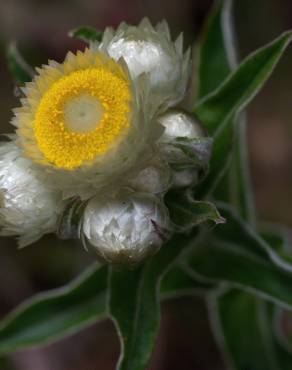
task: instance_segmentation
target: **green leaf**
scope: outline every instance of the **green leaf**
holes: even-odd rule
[[[249,172],[247,166],[247,155],[245,137],[245,123],[243,119],[238,120],[230,119],[221,130],[217,133],[212,157],[209,165],[210,169],[208,176],[197,192],[199,198],[207,196],[212,192],[214,199],[233,203],[242,215],[251,219],[250,215],[254,215],[252,204],[252,198],[249,177]],[[199,71],[199,78],[200,84],[199,95],[200,99],[217,88],[236,66],[236,54],[231,16],[231,9],[232,1],[229,0],[216,2],[207,20],[200,46]],[[232,147],[234,155],[231,158]]]
[[[54,290],[38,294],[24,302],[3,320],[0,323],[0,354],[4,354],[32,347],[44,345],[53,341],[59,340],[79,330],[88,325],[106,317],[106,286],[107,272],[105,267],[100,268],[95,264],[76,279],[64,287]],[[200,281],[180,266],[174,266],[166,275],[163,279],[161,290],[161,298],[165,299],[174,297],[179,295],[204,294],[215,287],[215,285]]]
[[[292,281],[292,274],[291,263],[277,253],[275,249],[270,247],[250,226],[238,217],[235,212],[230,209],[230,207],[221,205],[219,208],[220,212],[227,220],[226,224],[222,225],[215,229],[212,234],[202,235],[197,244],[193,247],[193,251],[187,256],[187,264],[197,273],[213,282],[228,282],[231,286],[255,292],[261,296],[274,301],[283,307],[292,308],[292,293],[290,288]]]
[[[213,290],[217,288],[217,284],[210,283],[200,279],[191,272],[193,271],[188,271],[186,267],[180,264],[175,264],[165,276],[162,280],[161,285],[161,296],[163,299],[174,298],[181,296],[198,295],[202,295],[209,294]]]
[[[254,223],[254,213],[247,161],[247,154],[245,136],[245,124],[241,119],[236,128],[236,149],[233,160],[231,176],[223,177],[231,163],[231,152],[234,139],[233,116],[241,111],[259,90],[270,75],[291,39],[291,33],[285,33],[269,45],[253,53],[213,92],[199,101],[195,109],[195,113],[214,137],[213,154],[210,161],[209,175],[196,190],[196,198],[208,197],[222,181],[223,184],[214,196],[220,199],[232,202],[240,210],[242,215],[250,219]],[[224,79],[228,73],[226,65],[230,64],[230,69],[235,66],[235,53],[232,32],[229,20],[230,1],[221,2],[215,7],[207,28],[202,43],[200,65],[204,68],[200,72],[200,84],[205,86],[201,91],[201,96],[220,83],[219,78]],[[216,77],[213,72],[214,66],[212,61],[218,59],[222,60],[218,65],[223,66]],[[212,59],[207,55],[207,51],[212,53]],[[214,39],[219,43],[214,47]],[[232,187],[228,192],[227,190],[232,182]],[[209,28],[211,35],[206,34]],[[233,199],[228,199],[231,193]],[[211,81],[213,75],[215,79]]]
[[[177,191],[173,191],[166,194],[165,201],[169,211],[171,220],[177,227],[179,231],[186,231],[194,227],[206,222],[212,222],[216,224],[220,224],[225,222],[224,218],[221,217],[215,205],[209,202],[203,201],[196,201],[192,199],[190,195]]]
[[[267,259],[251,253],[248,248],[244,249],[238,245],[209,238],[197,245],[188,261],[189,267],[193,269],[195,273],[200,274],[202,278],[206,278],[213,282],[229,283],[231,287],[239,288],[249,292],[253,292],[265,299],[292,310],[292,293],[291,295],[292,274],[275,265]]]
[[[287,370],[291,369],[292,363],[292,358],[291,354],[287,349],[284,336],[281,330],[283,328],[278,323],[275,331],[274,318],[274,305],[268,303],[249,293],[234,289],[220,295],[212,295],[209,304],[210,319],[213,324],[213,331],[224,356],[227,367],[231,369],[241,370],[250,369],[258,370],[265,369],[276,369]],[[239,229],[241,221],[237,218],[236,220],[230,220],[229,229],[219,232],[223,237],[229,235],[231,241],[247,246],[246,250],[259,256],[265,256],[269,259],[269,253],[262,254],[261,250],[266,250],[267,246],[262,246],[262,240],[268,242],[268,248],[281,255],[287,248],[286,229],[277,225],[265,225],[264,229],[265,231],[261,238],[250,228],[241,233]],[[255,288],[252,284],[243,288],[248,290]],[[244,274],[250,274],[250,270],[246,270]],[[278,310],[278,317],[282,311]],[[261,291],[260,294],[265,294],[265,291]],[[254,270],[250,265],[248,269]],[[256,236],[253,241],[253,235]],[[226,224],[221,229],[225,228]]]
[[[246,250],[260,257],[267,258],[282,269],[292,272],[292,265],[288,259],[276,250],[276,248],[271,248],[269,244],[246,222],[228,205],[220,202],[217,206],[220,213],[227,221],[225,225],[223,225],[219,228],[214,229],[213,233],[217,239],[239,246],[241,249]]]
[[[279,224],[267,223],[261,223],[259,228],[261,236],[271,248],[275,250],[278,254],[284,256],[282,257],[288,260],[291,256],[291,246],[290,248],[291,240],[291,230],[287,227],[283,225]]]
[[[272,326],[266,319],[265,313],[266,303],[246,293],[234,290],[222,298],[227,300],[222,313],[217,311],[213,315],[214,328],[230,368],[239,370],[254,369],[291,369],[291,364],[290,354],[278,345],[270,334]],[[233,204],[241,216],[248,221],[251,225],[255,225],[255,215],[249,175],[247,148],[244,117],[234,122],[232,110],[221,120],[211,122],[214,135],[214,149],[210,164],[210,173],[198,189],[196,196],[201,197],[212,195],[214,199],[228,202]],[[210,50],[206,52],[204,60],[201,64],[205,70],[200,72],[207,88],[199,91],[202,98],[218,86],[225,77],[224,73],[228,74],[228,65],[232,70],[235,65],[235,58],[230,60],[229,55],[235,55],[234,42],[224,42],[229,35],[233,39],[229,20],[230,1],[218,2],[218,4],[214,9],[207,28],[207,36],[205,42],[210,40]],[[227,224],[215,229],[214,235],[222,240],[218,243],[227,243],[228,247],[233,248],[232,243],[239,250],[265,260],[274,268],[279,269],[280,275],[282,268],[290,273],[292,265],[284,263],[286,259],[278,248],[271,248],[266,242],[272,240],[260,238],[247,224],[243,225],[239,219],[230,221],[230,215],[225,213],[219,206],[220,213],[227,218]],[[243,289],[255,289],[255,276],[247,283],[243,280],[226,279],[234,286],[244,282]],[[219,67],[216,76],[212,73],[212,60],[216,60]],[[246,265],[247,269],[245,274],[255,271],[254,267]],[[238,113],[241,103],[246,104],[243,99],[233,112]],[[259,293],[267,295],[265,290],[260,283],[261,288]],[[229,269],[232,265],[232,261],[224,261]],[[206,246],[214,241],[205,239]],[[211,251],[209,258],[217,258]],[[212,39],[216,40],[216,44],[212,45]],[[284,358],[288,366],[284,367]],[[221,21],[225,14],[225,22]],[[233,156],[230,155],[233,146]],[[216,266],[221,262],[216,260]],[[215,281],[221,282],[221,278]],[[218,304],[221,304],[221,296]]]
[[[92,27],[86,26],[80,26],[82,27],[78,27],[70,31],[69,34],[70,37],[74,37],[86,42],[90,43],[91,42],[99,42],[102,40],[103,32],[99,31]]]
[[[253,369],[254,370],[267,370],[286,369],[279,366],[282,355],[279,351],[279,345],[275,339],[272,322],[269,311],[270,305],[250,294],[237,290],[233,290],[215,299],[217,300],[212,299],[209,306],[210,310],[211,320],[218,339],[221,338],[220,343],[222,347],[226,362],[231,368],[239,370]],[[292,362],[289,363],[291,368]]]
[[[17,48],[16,43],[13,42],[9,44],[7,51],[7,60],[9,68],[11,72],[17,81],[18,83],[22,84],[31,81],[34,75],[34,73],[32,69],[25,61],[21,55]]]
[[[239,118],[235,120],[230,120],[226,125],[226,130],[230,130],[228,134],[231,140],[234,135],[233,142],[227,142],[225,146],[225,152],[221,149],[221,156],[226,158],[229,154],[231,146],[233,147],[231,161],[220,182],[214,183],[216,187],[213,193],[214,199],[229,202],[234,206],[242,217],[247,220],[253,225],[255,225],[255,211],[253,201],[253,193],[251,187],[246,135],[246,119],[244,114],[241,114]],[[221,63],[228,67],[229,73],[236,68],[237,62],[235,43],[235,38],[231,19],[232,1],[226,0],[219,8],[214,10],[221,22],[213,22],[213,33],[221,36],[221,43],[218,43],[217,58],[222,60]],[[212,169],[211,175],[215,179],[216,174],[219,173],[218,163],[215,172],[213,169],[214,165],[211,163]],[[224,131],[218,134],[216,141],[220,141]],[[218,156],[214,156],[212,160],[217,164]],[[224,80],[225,76],[222,72],[220,84]],[[211,68],[208,74],[212,77]],[[208,59],[203,65],[208,65]],[[221,163],[221,168],[225,167]],[[232,124],[234,127],[232,131]]]
[[[106,307],[105,303],[107,278],[107,268],[95,266],[89,269],[78,278],[65,287],[48,292],[39,294],[22,304],[0,323],[0,353],[7,353],[30,347],[49,343],[79,330],[85,326],[90,324],[105,317],[106,313]]]
[[[58,238],[65,240],[74,239],[81,239],[81,223],[80,221],[84,213],[84,210],[88,202],[80,199],[79,197],[73,197],[67,201],[62,214],[58,221],[57,230],[57,234]]]
[[[282,370],[291,370],[292,364],[292,357],[291,352],[288,351],[288,350],[275,340],[275,344],[278,356],[278,361]]]
[[[144,370],[150,359],[154,346],[160,322],[160,308],[159,299],[160,283],[162,279],[181,252],[192,240],[192,235],[187,236],[175,235],[171,241],[164,245],[160,252],[145,264],[138,269],[133,271],[122,270],[120,271],[112,270],[110,281],[109,311],[116,325],[119,335],[121,343],[121,353],[117,369],[124,370]]]
[[[292,339],[291,334],[289,337],[289,330],[287,330],[288,325],[284,325],[288,317],[290,321],[291,316],[291,312],[287,310],[278,307],[274,309],[274,318],[273,322],[275,335],[275,345],[277,346],[279,354],[279,361],[281,362],[282,368],[290,369],[292,365]],[[261,235],[268,244],[280,255],[286,260],[292,264],[291,252],[290,247],[290,241],[291,231],[284,226],[280,225],[269,224],[261,225]]]
[[[231,286],[254,292],[267,299],[272,300],[283,307],[292,308],[292,296],[291,292],[292,274],[292,267],[291,263],[281,256],[275,249],[270,247],[258,234],[233,211],[226,205],[220,205],[218,208],[220,212],[227,220],[226,224],[220,226],[214,229],[212,234],[208,233],[203,234],[193,248],[192,252],[186,256],[186,262],[193,271],[200,274],[202,278],[210,279],[211,282],[228,282]]]
[[[206,198],[212,194],[220,181],[226,173],[231,163],[231,154],[234,137],[233,126],[233,120],[229,120],[226,125],[223,126],[218,133],[213,143],[213,149],[211,157],[209,164],[209,169],[207,177],[195,188],[195,195],[197,199]],[[227,195],[224,199],[228,201],[230,193],[229,192],[229,184],[224,184]]]
[[[195,109],[195,113],[199,120],[205,125],[209,132],[215,137],[218,130],[225,123],[235,114],[239,113],[256,94],[266,81],[277,64],[291,40],[292,35],[291,31],[283,33],[279,38],[248,56],[240,65],[219,87],[216,91],[199,101]]]
[[[255,228],[256,226],[256,212],[254,202],[253,190],[251,183],[249,164],[248,146],[246,132],[246,117],[243,112],[235,121],[234,134],[233,152],[231,164],[225,176],[227,177],[229,192],[229,201],[237,210],[241,216],[246,220]],[[214,196],[218,198],[218,191]]]
[[[203,30],[199,46],[199,66],[198,70],[199,74],[199,81],[198,98],[202,98],[215,90],[230,73],[231,70],[230,65],[235,61],[231,27],[230,26],[230,1],[219,0],[215,2],[215,5],[210,13]]]
[[[283,321],[283,315],[282,315],[285,311],[280,308],[276,306],[271,307],[273,315],[272,320],[273,331],[274,337],[274,344],[276,348],[278,356],[278,360],[281,366],[281,369],[286,370],[290,370],[292,367],[292,346],[291,337],[289,341],[289,339],[287,335],[287,331],[289,331],[289,323],[287,326],[287,320]],[[286,315],[291,314],[290,312],[286,312]],[[285,333],[283,332],[286,328]]]
[[[282,369],[286,370],[290,370],[292,366],[292,345],[291,338],[288,338],[287,333],[283,334],[285,325],[286,332],[289,331],[289,323],[287,326],[287,317],[285,321],[283,321],[283,315],[282,317],[283,310],[275,306],[273,306],[274,317],[272,322],[274,331],[274,343],[277,349],[279,361]],[[289,312],[286,312],[286,316],[287,314]]]
[[[251,224],[255,225],[255,211],[253,203],[253,193],[251,187],[246,136],[246,122],[245,115],[242,113],[238,119],[231,119],[225,124],[225,128],[218,132],[214,147],[214,154],[211,159],[209,176],[202,187],[202,192],[205,196],[211,193],[214,199],[231,203],[237,210],[244,219],[248,220]],[[232,0],[225,0],[215,3],[213,12],[207,25],[207,37],[203,38],[202,48],[207,50],[202,55],[201,65],[205,68],[201,78],[211,85],[213,78],[213,89],[214,91],[230,72],[236,68],[237,62],[235,43],[235,39],[231,18]],[[213,60],[215,60],[217,66],[222,66],[221,70],[217,69],[216,74],[212,73],[214,69]],[[211,87],[208,93],[212,91]]]
[[[211,154],[213,139],[206,137],[201,137],[191,138],[179,137],[169,142],[164,144],[165,147],[168,153],[168,161],[172,167],[176,170],[182,170],[188,168],[193,168],[200,169],[203,171],[207,170]]]

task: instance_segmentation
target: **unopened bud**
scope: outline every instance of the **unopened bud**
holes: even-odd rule
[[[147,194],[139,193],[128,193],[115,198],[105,197],[96,197],[89,201],[85,209],[83,220],[83,237],[86,247],[93,249],[101,259],[113,264],[120,264],[135,265],[156,252],[161,246],[168,236],[170,228],[170,223],[167,209],[159,198]]]

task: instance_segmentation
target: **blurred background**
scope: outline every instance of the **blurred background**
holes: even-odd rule
[[[213,0],[150,0],[144,1],[122,0],[62,0],[0,0],[0,134],[14,131],[9,122],[12,116],[11,109],[19,104],[13,93],[13,80],[6,66],[5,49],[9,40],[16,40],[21,51],[30,64],[37,66],[47,62],[48,58],[62,61],[68,50],[74,51],[84,45],[66,36],[69,30],[80,25],[91,25],[101,30],[107,26],[116,26],[123,20],[136,24],[145,15],[155,22],[166,18],[175,37],[182,30],[185,35],[186,44],[190,44],[198,37],[200,29]],[[292,48],[290,47],[269,82],[248,108],[248,137],[252,176],[259,219],[282,223],[292,227]],[[10,239],[0,238],[0,313],[1,317],[24,299],[39,291],[60,286],[75,276],[93,261],[94,257],[84,252],[79,245],[72,243],[60,243],[51,235],[32,246],[18,252],[15,242]],[[157,346],[149,370],[209,370],[224,369],[219,353],[210,336],[206,309],[199,298],[186,298],[164,303],[162,323]],[[0,361],[0,370],[80,370],[113,370],[118,354],[118,340],[111,322],[103,322],[64,340],[41,349],[35,349],[22,352]],[[235,0],[235,27],[238,33],[239,55],[241,59],[248,53],[271,40],[285,30],[292,27],[292,0]]]

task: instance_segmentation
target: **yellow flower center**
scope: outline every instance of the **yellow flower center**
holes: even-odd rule
[[[129,129],[129,120],[131,95],[129,83],[126,77],[119,74],[115,74],[104,66],[94,67],[78,70],[57,80],[44,94],[38,106],[33,124],[34,135],[40,150],[48,162],[60,168],[67,169],[74,169],[104,154],[118,145]]]

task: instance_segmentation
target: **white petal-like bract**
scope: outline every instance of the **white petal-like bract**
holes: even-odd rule
[[[122,22],[117,29],[106,28],[100,41],[91,41],[85,51],[68,52],[62,63],[51,61],[37,69],[35,77],[21,88],[23,96],[20,100],[20,107],[15,109],[12,123],[16,128],[16,136],[12,142],[0,144],[0,235],[17,235],[21,246],[32,243],[46,233],[54,231],[60,239],[81,239],[86,249],[94,250],[100,259],[112,264],[136,265],[159,250],[164,241],[170,237],[173,227],[163,196],[172,188],[188,188],[198,183],[207,172],[212,148],[212,140],[192,115],[182,110],[190,83],[191,62],[190,49],[184,51],[182,33],[176,40],[172,39],[167,23],[164,21],[154,26],[145,17],[137,27]]]
[[[159,123],[164,127],[164,132],[161,137],[161,141],[170,141],[179,137],[190,138],[202,137],[205,136],[204,130],[199,122],[192,116],[183,110],[178,110],[172,109],[167,112],[158,118]]]
[[[152,194],[162,194],[166,192],[170,187],[171,183],[171,170],[166,162],[159,158],[155,158],[154,160],[150,161],[135,174],[130,177],[128,181],[127,186],[131,187],[134,191],[151,193]]]
[[[21,101],[22,107],[15,109],[15,116],[12,122],[17,128],[17,142],[23,150],[24,155],[31,159],[47,176],[46,180],[50,186],[62,191],[64,199],[79,195],[82,199],[87,199],[95,195],[97,190],[101,191],[111,188],[115,189],[121,178],[126,178],[129,172],[134,172],[144,165],[145,159],[152,157],[155,150],[155,144],[162,132],[161,126],[152,119],[156,112],[156,106],[150,93],[149,81],[142,76],[134,81],[129,74],[128,68],[124,61],[116,62],[105,53],[95,53],[87,48],[84,52],[68,53],[65,60],[62,64],[49,62],[49,66],[43,66],[32,82],[25,85],[23,89],[25,96]],[[115,82],[119,77],[130,96],[130,101],[116,102],[118,98],[110,88],[114,83],[103,84],[97,94],[111,94],[106,98],[112,103],[112,111],[102,113],[99,109],[99,99],[89,99],[90,91],[80,95],[74,86],[77,82],[82,85],[80,91],[85,88],[82,84],[83,79],[74,74],[92,71],[105,71]],[[52,109],[46,108],[49,103],[54,107],[56,96],[47,100],[50,93],[59,84],[68,81],[68,95],[65,106],[69,109],[55,108],[56,119],[52,119]],[[76,159],[80,154],[90,152],[90,160],[85,160],[75,167],[69,168],[46,157],[46,155],[55,156],[52,144],[58,151],[58,159],[63,162],[63,158]],[[43,134],[39,137],[36,133],[36,118],[40,112],[40,107],[44,107],[44,117],[38,120],[38,128],[41,133],[46,125],[47,134]],[[100,147],[113,135],[114,139],[108,145],[106,150],[100,154],[95,154],[96,148]],[[99,125],[95,120],[96,128],[91,130],[92,121],[100,116],[109,122]],[[125,124],[126,128],[121,129],[118,135],[121,119]],[[65,117],[70,123],[70,130],[66,125],[63,129]],[[121,107],[126,111],[119,115],[115,116]],[[96,83],[92,81],[88,89],[94,89]],[[82,131],[86,126],[89,131],[85,135]],[[104,103],[103,109],[109,109],[109,104]],[[101,145],[96,145],[93,140],[99,140]],[[99,128],[103,130],[98,137]],[[80,115],[74,118],[75,113]],[[112,119],[107,118],[112,114]]]
[[[12,142],[0,143],[0,235],[9,235],[19,237],[19,245],[24,246],[32,243],[45,234],[55,231],[58,214],[60,207],[60,194],[47,188],[46,184],[38,178],[35,167],[31,161],[23,157],[20,149]]]
[[[99,257],[108,262],[115,264],[122,264],[133,265],[140,262],[157,251],[165,240],[169,233],[170,227],[170,223],[167,209],[159,198],[145,193],[134,193],[128,192],[117,197],[96,197],[89,201],[85,210],[83,221],[83,230],[85,246],[91,248],[97,253]]]
[[[160,149],[165,159],[171,164],[172,170],[172,186],[175,188],[181,188],[195,185],[199,180],[199,171],[200,169],[198,163],[192,163],[191,157],[193,152],[194,157],[197,156],[204,166],[209,159],[211,151],[211,139],[206,138],[206,134],[202,126],[195,118],[185,111],[181,110],[170,109],[165,113],[158,117],[158,122],[163,126],[164,131],[159,140]],[[183,145],[185,150],[181,150]]]
[[[132,26],[122,23],[114,32],[111,28],[104,35],[102,42],[98,45],[98,49],[102,51],[106,51],[111,57],[117,60],[123,58],[127,64],[130,72],[134,79],[145,73],[149,76],[152,91],[157,97],[160,104],[164,104],[170,106],[182,100],[186,91],[190,73],[190,53],[189,49],[184,55],[183,48],[182,34],[174,43],[171,38],[167,23],[164,21],[153,27],[149,20],[144,18],[138,26]]]

